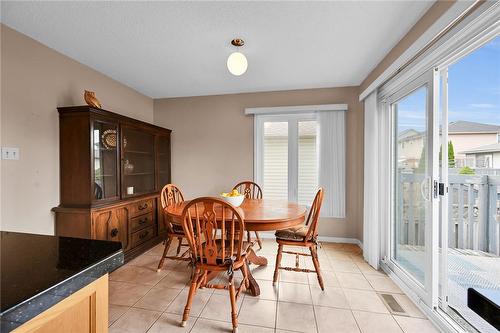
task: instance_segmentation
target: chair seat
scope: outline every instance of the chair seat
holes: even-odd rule
[[[182,226],[174,223],[171,223],[172,229],[173,232],[177,234],[184,234],[184,231]]]
[[[304,225],[298,225],[300,226],[293,227],[286,229],[276,231],[275,235],[277,239],[292,241],[305,241],[305,238],[309,229],[308,226]]]
[[[222,248],[221,244],[222,240],[217,238],[216,243],[218,251],[216,262],[218,266],[219,265],[227,264],[233,255],[229,253],[230,251],[230,242],[227,240],[225,240],[225,249],[226,253],[224,258],[222,258]],[[253,244],[253,243],[245,241],[243,241],[243,243],[241,255],[242,257],[246,255],[249,249]],[[239,247],[239,242],[235,241],[234,245],[234,249],[238,249]],[[196,261],[200,262],[200,257],[198,256]],[[206,243],[204,242],[202,246],[205,248]]]

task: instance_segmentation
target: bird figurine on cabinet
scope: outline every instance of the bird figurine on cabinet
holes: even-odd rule
[[[84,97],[84,99],[87,104],[88,105],[92,107],[99,108],[101,108],[101,104],[95,95],[95,92],[91,91],[85,90]]]

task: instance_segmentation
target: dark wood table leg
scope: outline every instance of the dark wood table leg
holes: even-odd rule
[[[249,275],[249,285],[250,294],[253,296],[259,296],[260,294],[260,288],[257,282],[254,278],[250,269],[249,264],[250,263],[261,266],[265,266],[269,263],[265,257],[259,256],[256,255],[253,249],[250,249],[247,255],[247,259],[248,261],[246,263]]]
[[[221,271],[208,271],[207,274],[206,281],[200,285],[200,288],[204,288],[206,285],[210,283],[210,281],[214,279],[215,278],[217,278],[220,272]]]
[[[247,254],[247,258],[250,263],[261,266],[266,266],[268,263],[267,258],[266,258],[262,256],[257,256],[253,249],[249,249],[249,253]]]
[[[248,276],[249,282],[249,290],[251,295],[254,296],[259,296],[260,294],[260,288],[257,282],[252,275],[248,262],[246,262],[245,265],[247,265]]]

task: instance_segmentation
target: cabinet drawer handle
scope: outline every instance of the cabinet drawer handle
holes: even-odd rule
[[[147,217],[143,219],[141,219],[137,222],[141,225],[144,224],[148,222],[148,218]]]
[[[144,239],[149,233],[150,232],[146,230],[146,231],[139,235],[139,239]]]
[[[142,205],[139,205],[138,209],[141,210],[147,209],[148,208],[148,204],[146,203]]]
[[[116,237],[118,234],[118,230],[117,228],[113,228],[110,233],[111,237]]]

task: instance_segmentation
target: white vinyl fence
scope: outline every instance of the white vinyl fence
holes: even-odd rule
[[[448,219],[449,226],[448,230],[449,248],[477,250],[491,253],[500,256],[500,233],[499,229],[500,215],[500,176],[476,175],[449,175],[449,182]],[[398,193],[403,194],[398,196],[399,211],[399,221],[403,224],[399,229],[398,239],[400,244],[417,245],[424,245],[424,231],[425,211],[421,191],[421,183],[423,179],[422,175],[406,174],[401,174],[398,184]]]

